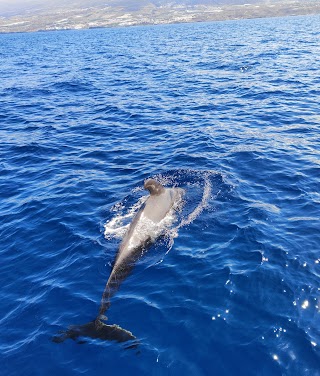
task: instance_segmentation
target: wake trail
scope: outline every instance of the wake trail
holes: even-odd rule
[[[178,229],[187,225],[191,224],[202,212],[207,206],[209,200],[212,192],[212,186],[210,180],[208,176],[206,176],[205,179],[204,188],[202,198],[200,202],[196,208],[184,219],[182,219],[178,227],[176,228]]]

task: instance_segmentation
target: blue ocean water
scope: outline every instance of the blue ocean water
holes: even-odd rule
[[[320,58],[320,16],[75,31],[0,35],[0,175],[1,257],[0,354],[2,375],[129,375],[320,375],[320,252]],[[107,315],[110,321],[131,331],[140,341],[139,348],[127,350],[122,344],[89,339],[82,345],[70,340],[57,344],[50,341],[53,335],[73,324],[85,324],[97,315],[101,297],[119,242],[119,231],[144,195],[143,180],[152,176],[166,185],[185,188],[184,206],[173,224],[173,234],[155,243],[129,276],[113,299]]]

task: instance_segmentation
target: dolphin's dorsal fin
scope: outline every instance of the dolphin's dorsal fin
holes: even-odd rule
[[[160,183],[153,179],[147,179],[144,183],[144,188],[149,191],[151,196],[154,195],[159,195],[164,192],[165,189]]]

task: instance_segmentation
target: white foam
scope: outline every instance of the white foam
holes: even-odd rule
[[[154,222],[142,215],[134,230],[134,236],[131,237],[130,250],[150,237],[152,241],[156,240],[159,236],[164,235],[169,239],[167,254],[171,249],[174,243],[174,239],[178,237],[179,229],[192,223],[202,212],[207,206],[212,194],[212,186],[210,180],[210,174],[206,173],[204,177],[204,183],[203,192],[201,200],[194,210],[184,218],[183,217],[175,227],[174,224],[177,220],[177,215],[186,203],[182,196],[179,195],[179,199],[174,204],[164,219],[157,223]],[[148,195],[141,197],[138,201],[125,212],[124,213],[125,208],[122,203],[117,204],[113,209],[117,214],[104,225],[104,234],[107,239],[122,239],[126,233],[132,220],[140,208],[147,199]],[[164,180],[163,176],[160,182],[164,184]]]
[[[109,240],[114,238],[118,239],[122,239],[127,230],[129,226],[131,221],[142,205],[146,200],[148,196],[147,195],[142,197],[131,207],[130,207],[126,213],[123,213],[124,208],[123,204],[119,203],[114,206],[112,210],[116,212],[116,215],[108,221],[106,223],[104,226],[104,232],[105,238]]]
[[[206,207],[211,196],[212,188],[211,183],[208,176],[205,176],[205,182],[204,186],[203,195],[201,201],[198,205],[186,218],[181,220],[181,222],[179,226],[179,228],[190,224],[199,216]]]
[[[173,206],[167,214],[164,219],[157,223],[155,223],[142,214],[138,223],[135,229],[135,235],[132,239],[132,247],[136,246],[136,242],[142,242],[146,237],[150,237],[152,242],[154,240],[164,233],[169,231],[170,228],[176,219],[176,215],[175,215],[177,208],[181,201],[180,199]],[[132,220],[148,197],[147,195],[142,197],[131,207],[124,213],[122,212],[123,206],[119,204],[114,207],[115,211],[119,210],[119,212],[104,225],[104,232],[105,238],[109,240],[114,238],[118,239],[122,239],[129,227]]]
[[[142,214],[134,230],[134,234],[130,237],[129,249],[134,249],[149,238],[153,242],[160,236],[167,232],[170,228],[174,220],[173,210],[169,210],[171,211],[166,215],[164,219],[157,223],[156,223],[149,219],[142,213]]]

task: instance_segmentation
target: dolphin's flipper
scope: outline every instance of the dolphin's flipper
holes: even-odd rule
[[[98,319],[83,325],[75,326],[70,327],[68,330],[63,332],[59,335],[53,337],[52,341],[56,343],[60,343],[68,339],[78,340],[79,337],[87,337],[95,339],[108,340],[120,342],[124,342],[137,339],[131,332],[126,330],[115,324],[111,325],[104,324],[103,322]],[[77,343],[84,343],[81,340]]]

